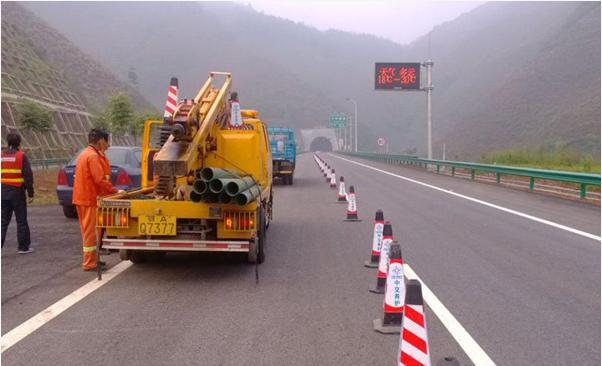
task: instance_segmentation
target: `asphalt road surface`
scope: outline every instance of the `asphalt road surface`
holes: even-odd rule
[[[370,252],[372,223],[375,209],[383,209],[401,246],[405,260],[490,358],[499,365],[600,365],[600,242],[587,237],[357,165],[352,160],[510,209],[600,236],[600,207],[448,177],[422,171],[321,154],[356,190],[361,223],[344,223],[345,205],[335,204],[336,190],[329,189],[309,153],[300,156],[293,186],[276,186],[274,220],[269,229],[265,263],[259,266],[259,283],[255,284],[255,268],[232,255],[170,254],[162,261],[133,266],[1,354],[3,365],[373,365],[395,365],[399,335],[381,335],[372,330],[372,320],[382,315],[382,296],[367,292],[375,282],[375,270],[362,267]],[[29,219],[36,253],[18,256],[13,225],[2,253],[2,335],[93,279],[95,274],[79,270],[81,251],[77,222],[63,217],[59,206],[32,207]],[[444,356],[455,356],[463,366],[472,364],[453,332],[426,306],[428,333],[433,365]],[[107,257],[111,266],[119,262],[116,254]]]

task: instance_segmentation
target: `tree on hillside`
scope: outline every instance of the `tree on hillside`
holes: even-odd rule
[[[18,105],[16,113],[17,124],[22,126],[27,129],[36,132],[43,132],[47,131],[52,127],[53,121],[52,111],[40,104],[33,101],[28,100],[23,103]]]
[[[130,97],[126,93],[121,92],[109,97],[107,106],[103,114],[110,127],[111,132],[121,135],[132,132],[132,126],[134,122],[135,114],[134,106]]]
[[[162,117],[160,113],[153,111],[144,111],[144,112],[136,114],[132,128],[133,133],[135,137],[140,136],[144,129],[144,124],[146,120],[162,120]]]

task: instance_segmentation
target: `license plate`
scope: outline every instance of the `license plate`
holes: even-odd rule
[[[139,235],[155,235],[176,236],[176,216],[138,216],[138,231]]]

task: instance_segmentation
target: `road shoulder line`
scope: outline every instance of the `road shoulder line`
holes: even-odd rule
[[[1,353],[2,353],[44,325],[81,300],[107,283],[131,266],[133,262],[127,261],[123,261],[103,273],[103,280],[101,281],[94,279],[63,298],[13,329],[1,337]]]
[[[504,207],[485,201],[472,197],[461,194],[423,182],[403,176],[365,164],[348,159],[335,155],[330,155],[336,158],[376,171],[429,188],[471,201],[492,208],[524,218],[550,226],[578,235],[600,242],[602,237],[554,222]]]
[[[432,311],[446,328],[462,349],[475,365],[485,365],[483,366],[496,365],[493,361],[445,306],[407,263],[404,263],[404,271],[409,279],[416,279],[421,283],[422,291],[424,300]]]

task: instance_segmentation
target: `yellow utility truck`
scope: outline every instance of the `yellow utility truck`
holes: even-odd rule
[[[272,209],[272,160],[266,127],[255,110],[240,110],[236,93],[230,91],[232,79],[230,73],[211,72],[208,79],[193,99],[173,100],[175,95],[170,96],[175,112],[166,114],[164,121],[146,121],[142,144],[142,186],[138,189],[98,199],[97,224],[102,233],[98,241],[98,249],[118,250],[122,259],[142,264],[149,256],[158,256],[167,252],[185,251],[204,252],[233,252],[246,253],[247,261],[260,264],[264,259],[264,246]]]

